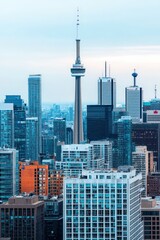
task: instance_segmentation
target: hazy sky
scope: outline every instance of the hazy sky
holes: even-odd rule
[[[75,60],[76,17],[77,6],[79,7],[80,23],[79,35],[81,40],[81,58],[82,62],[86,68],[86,74],[82,81],[82,101],[97,103],[97,79],[104,74],[104,61],[106,60],[111,67],[111,76],[116,78],[117,84],[117,102],[124,102],[124,90],[126,86],[132,85],[133,81],[131,75],[135,67],[138,73],[137,83],[144,88],[144,99],[148,100],[154,97],[154,86],[157,85],[157,94],[160,99],[160,0],[57,0],[0,0],[0,77],[0,100],[3,100],[6,94],[20,94],[26,102],[28,93],[27,80],[29,74],[42,73],[42,94],[43,102],[74,102],[74,78],[71,77],[70,68]]]

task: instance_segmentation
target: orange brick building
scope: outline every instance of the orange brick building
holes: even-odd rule
[[[58,196],[63,193],[63,177],[64,177],[61,170],[50,170],[49,174],[48,183],[49,184],[48,187],[48,191],[51,196]]]
[[[27,193],[31,193],[31,192],[37,195],[44,195],[44,196],[48,195],[48,165],[39,165],[38,161],[32,161],[30,162],[19,162],[19,181],[20,193],[26,192]]]

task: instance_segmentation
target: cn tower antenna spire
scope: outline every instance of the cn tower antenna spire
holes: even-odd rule
[[[80,38],[79,37],[78,34],[79,36],[79,8],[77,8],[77,17],[76,30],[77,34],[76,35],[76,39]]]

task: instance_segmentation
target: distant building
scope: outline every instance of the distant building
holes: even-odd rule
[[[55,138],[54,136],[50,136],[46,134],[47,135],[43,135],[42,138],[42,153],[45,159],[46,158],[53,158],[55,154]]]
[[[135,168],[138,174],[140,171],[142,174],[142,186],[144,189],[142,192],[142,196],[145,197],[147,196],[147,177],[149,172],[148,167],[149,169],[148,165],[149,163],[148,158],[148,154],[147,147],[145,146],[136,146],[135,152],[132,152],[132,164]]]
[[[116,82],[114,78],[108,77],[107,78],[106,67],[106,63],[105,65],[105,76],[98,79],[98,104],[101,105],[112,105],[115,109],[116,105]]]
[[[38,118],[36,117],[29,117],[31,118],[26,118],[26,159],[33,160],[38,160],[39,156],[38,151]]]
[[[58,198],[45,199],[44,202],[45,209],[44,213],[45,233],[45,240],[63,240],[63,198],[57,197]]]
[[[138,123],[132,125],[132,139],[133,143],[137,146],[147,146],[147,150],[149,151],[153,151],[154,161],[156,165],[156,169],[160,170],[160,124],[154,123]]]
[[[20,183],[19,187],[20,189],[20,193],[25,193],[30,194],[28,193],[33,193],[37,195],[41,195],[46,196],[48,195],[48,165],[41,165],[37,162],[39,161],[27,162],[27,161],[25,162],[20,162],[19,170],[20,178]]]
[[[126,112],[127,110],[129,114],[132,118],[132,123],[142,121],[143,115],[143,95],[142,88],[137,86],[136,83],[136,78],[138,74],[134,71],[134,73],[132,75],[134,79],[134,85],[126,88],[125,91],[125,98]]]
[[[14,195],[20,194],[19,193],[19,172],[18,163],[19,157],[18,152],[16,149],[12,149],[6,148],[8,149],[2,148],[4,149],[0,149],[0,200],[5,202],[9,200],[8,199]]]
[[[117,139],[115,140],[116,144],[114,146],[114,150],[115,154],[113,156],[113,167],[116,168],[122,165],[132,165],[132,118],[129,116],[122,116],[116,123],[116,129]]]
[[[113,167],[112,150],[112,141],[108,140],[103,140],[105,141],[91,141],[90,144],[93,145],[94,159],[93,161],[95,161],[95,159],[99,159],[103,158],[104,160],[104,168],[107,169],[111,169]]]
[[[153,199],[148,197],[146,198],[142,198],[141,205],[142,219],[144,223],[144,240],[148,240],[148,239],[152,240],[155,239],[160,239],[160,204],[159,200]]]
[[[63,236],[63,240],[78,239],[76,240],[85,239],[107,239],[109,240],[114,239],[121,240],[119,239],[128,240],[143,240],[143,223],[141,219],[141,210],[140,201],[141,197],[140,195],[142,179],[141,174],[136,175],[136,171],[131,167],[122,167],[117,171],[106,171],[102,170],[88,171],[84,171],[80,177],[72,177],[64,179],[64,203]]]
[[[111,136],[112,132],[112,114],[113,106],[111,105],[88,105],[87,108],[87,138],[89,141],[93,141],[102,140],[106,139]]]
[[[26,105],[25,105],[23,100],[22,100],[20,95],[6,95],[5,102],[6,103],[13,103],[14,115],[14,148],[18,150],[19,152],[19,160],[25,160],[26,156]]]
[[[71,127],[67,127],[66,130],[66,144],[73,144],[73,129]]]
[[[24,239],[30,240],[33,239],[37,240],[35,239],[43,240],[44,238],[44,204],[43,202],[38,200],[38,196],[27,196],[23,197],[21,196],[17,196],[15,197],[11,197],[8,201],[7,203],[1,204],[0,205],[0,237],[6,238],[10,237],[10,238],[15,240]]]
[[[41,152],[41,124],[42,112],[41,114],[42,109],[41,104],[42,106],[41,93],[41,75],[39,74],[35,74],[37,75],[29,75],[28,82],[28,112],[29,116],[27,117],[36,117],[38,120],[38,135],[37,140],[38,150],[38,154],[42,153]]]
[[[160,196],[160,172],[154,172],[150,173],[147,177],[147,196],[153,197]]]
[[[146,113],[146,122],[149,123],[160,123],[160,110],[147,110]]]
[[[51,196],[60,196],[63,192],[63,183],[64,175],[62,171],[63,170],[50,170],[48,176],[48,194]]]
[[[11,103],[0,103],[0,147],[5,147],[14,148],[14,111],[13,104]]]
[[[53,130],[54,128],[53,132],[54,136],[56,136],[58,141],[63,142],[67,141],[66,140],[66,119],[62,118],[54,118],[53,123]]]

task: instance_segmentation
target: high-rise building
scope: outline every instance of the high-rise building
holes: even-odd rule
[[[0,147],[5,147],[14,148],[14,117],[13,104],[11,103],[0,103]]]
[[[49,170],[48,183],[48,194],[51,196],[60,196],[63,192],[63,180],[64,176],[62,170]]]
[[[25,105],[23,100],[22,100],[20,95],[6,95],[5,102],[6,103],[13,103],[14,113],[14,148],[18,150],[19,152],[19,160],[25,160],[26,156],[26,105]]]
[[[117,121],[116,125],[117,133],[116,145],[115,150],[116,154],[113,158],[113,167],[117,168],[118,166],[125,165],[132,165],[132,118],[129,116],[123,116],[122,118]]]
[[[19,177],[20,175],[19,183],[20,193],[29,193],[27,194],[33,193],[37,195],[42,195],[47,196],[48,194],[48,165],[39,165],[38,161],[35,161],[31,162],[27,161],[25,162],[20,162],[19,171]]]
[[[156,169],[160,170],[160,124],[154,123],[137,123],[132,125],[132,139],[133,143],[137,146],[147,146],[147,150],[149,151],[153,151],[154,159],[154,161],[156,165]]]
[[[29,117],[31,118],[26,118],[26,159],[31,160],[38,160],[38,118],[36,117]]]
[[[4,149],[0,149],[0,200],[5,202],[9,200],[8,199],[14,195],[17,195],[19,192],[19,168],[18,161],[19,157],[18,155],[18,151],[14,149],[12,149],[6,148],[8,149],[2,148]]]
[[[45,234],[45,240],[63,240],[63,198],[59,197],[55,198],[54,196],[54,198],[46,199],[44,201],[44,207],[45,205],[44,214]]]
[[[9,199],[7,203],[1,204],[0,205],[0,238],[9,239],[19,240],[20,239],[32,239],[37,240],[35,239],[43,240],[44,238],[44,202],[38,200],[38,196],[14,196]]]
[[[74,136],[73,140],[74,144],[78,144],[82,142],[83,140],[83,127],[82,114],[82,110],[81,91],[81,77],[83,77],[85,73],[85,69],[81,63],[80,54],[80,40],[77,35],[76,44],[76,57],[75,64],[72,65],[71,72],[72,76],[75,77],[75,98],[74,117]],[[77,23],[77,29],[78,31],[79,20],[78,18]]]
[[[42,150],[43,158],[52,158],[54,157],[55,149],[55,138],[56,137],[52,136],[46,134],[42,136]]]
[[[28,111],[29,117],[37,117],[38,119],[38,135],[37,139],[38,143],[38,154],[42,153],[41,152],[41,110],[42,112],[41,105],[41,75],[39,74],[35,75],[29,75],[28,82]]]
[[[141,174],[136,175],[136,170],[128,166],[126,167],[122,167],[117,171],[96,170],[94,171],[84,171],[80,177],[74,178],[76,177],[65,178],[64,183],[64,202],[63,206],[64,210],[63,240],[79,240],[83,239],[92,240],[101,240],[105,239],[110,240],[114,239],[119,240],[143,240],[143,224],[141,218],[141,190],[142,178]]]
[[[81,174],[83,169],[91,166],[91,165],[93,158],[93,146],[90,144],[73,144],[71,145],[63,145],[62,148],[61,157],[61,161],[57,161],[56,164],[56,169],[58,170],[62,170],[65,176],[77,176]]]
[[[72,127],[67,127],[66,130],[66,144],[73,144],[73,131]]]
[[[93,149],[94,159],[99,159],[103,158],[104,160],[104,168],[107,169],[111,169],[113,167],[112,164],[112,141],[108,140],[103,140],[105,141],[91,141],[90,144],[93,145]]]
[[[147,196],[153,197],[160,196],[160,172],[151,172],[147,177]]]
[[[134,85],[126,88],[125,91],[125,98],[126,112],[127,110],[129,114],[132,118],[132,123],[142,121],[143,115],[143,101],[142,88],[137,86],[136,83],[136,78],[138,74],[134,71],[134,73],[132,75],[134,79]]]
[[[112,133],[112,114],[113,106],[111,105],[88,105],[87,108],[87,138],[89,141],[93,141],[102,140],[106,139],[110,137]]]
[[[147,240],[160,239],[160,204],[159,200],[150,198],[151,197],[146,197],[148,198],[142,198],[141,210],[142,214],[142,219],[144,223],[144,240]]]
[[[67,141],[66,140],[66,119],[64,118],[54,118],[53,123],[53,132],[54,136],[56,136],[58,141],[63,142]]]
[[[114,109],[115,107],[116,109],[116,83],[115,79],[111,78],[112,77],[107,77],[106,65],[106,61],[105,64],[105,77],[102,77],[98,79],[98,104],[101,105],[112,105]]]
[[[135,168],[138,174],[140,171],[142,174],[142,188],[143,186],[142,196],[145,197],[147,196],[147,177],[149,172],[148,170],[148,166],[149,162],[148,161],[148,154],[147,147],[145,146],[136,146],[135,150],[136,151],[132,152],[132,164]]]

